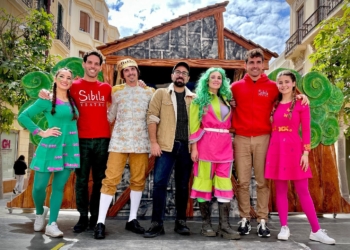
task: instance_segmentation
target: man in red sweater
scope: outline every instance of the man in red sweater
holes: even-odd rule
[[[247,52],[245,60],[247,72],[242,80],[232,83],[231,89],[236,105],[232,120],[232,125],[235,130],[234,148],[235,154],[235,165],[238,177],[238,190],[237,194],[239,210],[241,219],[239,223],[238,232],[242,235],[248,234],[251,229],[250,220],[250,194],[249,189],[252,170],[253,166],[257,188],[257,222],[258,220],[257,232],[259,237],[270,237],[270,231],[267,226],[269,194],[270,192],[268,182],[264,177],[265,158],[269,142],[271,130],[270,115],[274,104],[279,94],[276,83],[268,79],[267,75],[263,73],[264,56],[262,49],[253,49]],[[308,102],[306,95],[299,95],[298,98],[304,98],[303,102]]]

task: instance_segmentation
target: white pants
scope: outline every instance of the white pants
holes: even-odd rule
[[[24,176],[26,175],[15,175],[16,179],[16,184],[14,188],[15,191],[22,192],[24,181]]]

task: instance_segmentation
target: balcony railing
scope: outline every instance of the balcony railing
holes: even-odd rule
[[[32,8],[33,6],[33,0],[22,0],[22,1],[28,8]]]
[[[307,34],[313,30],[322,20],[326,19],[329,7],[330,6],[320,6],[303,24],[303,28],[305,29],[305,33],[303,34],[303,38],[307,36]]]
[[[343,0],[331,0],[326,2],[330,4],[327,6],[321,6],[303,23],[302,27],[297,30],[286,42],[286,55],[295,47],[299,44],[301,44],[302,40],[323,20],[327,18],[330,14]]]
[[[288,53],[290,51],[299,44],[301,43],[303,36],[304,32],[305,34],[305,29],[297,29],[297,31],[287,40],[286,45],[286,53]]]
[[[64,28],[61,24],[57,24],[57,22],[54,26],[56,35],[56,39],[60,40],[69,50],[70,48],[70,35]]]
[[[329,6],[328,4],[329,8],[328,12],[327,15],[328,15],[342,2],[344,1],[342,0],[328,0]]]

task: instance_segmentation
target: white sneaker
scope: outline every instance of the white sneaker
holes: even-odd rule
[[[52,222],[51,225],[47,225],[46,227],[45,234],[52,237],[63,237],[63,232],[59,230],[58,226],[57,226],[56,222]]]
[[[326,230],[322,229],[320,229],[315,233],[311,232],[309,238],[311,240],[320,242],[326,244],[335,244],[335,240],[327,235]]]
[[[49,210],[49,208],[45,206],[44,207],[43,206],[44,210],[44,211],[42,215],[36,215],[35,221],[34,224],[34,231],[38,232],[39,231],[43,230],[43,229],[45,225],[45,221],[47,214]]]
[[[282,240],[288,240],[288,239],[290,235],[290,231],[288,227],[289,226],[282,226],[281,229],[280,233],[277,235],[277,239]]]

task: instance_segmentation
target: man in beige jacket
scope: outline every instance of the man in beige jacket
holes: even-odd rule
[[[192,169],[192,162],[190,155],[188,144],[189,129],[188,116],[189,107],[194,95],[185,85],[189,80],[190,67],[184,62],[180,62],[174,66],[171,76],[172,82],[168,88],[157,89],[150,102],[147,117],[148,128],[151,145],[151,154],[156,156],[154,171],[153,192],[152,226],[144,233],[144,238],[152,238],[164,233],[163,220],[165,211],[168,182],[172,173],[173,168],[175,168],[175,184],[176,192],[175,199],[176,211],[177,211],[174,231],[182,235],[189,235],[190,231],[186,224],[186,214],[188,195],[188,184]]]

